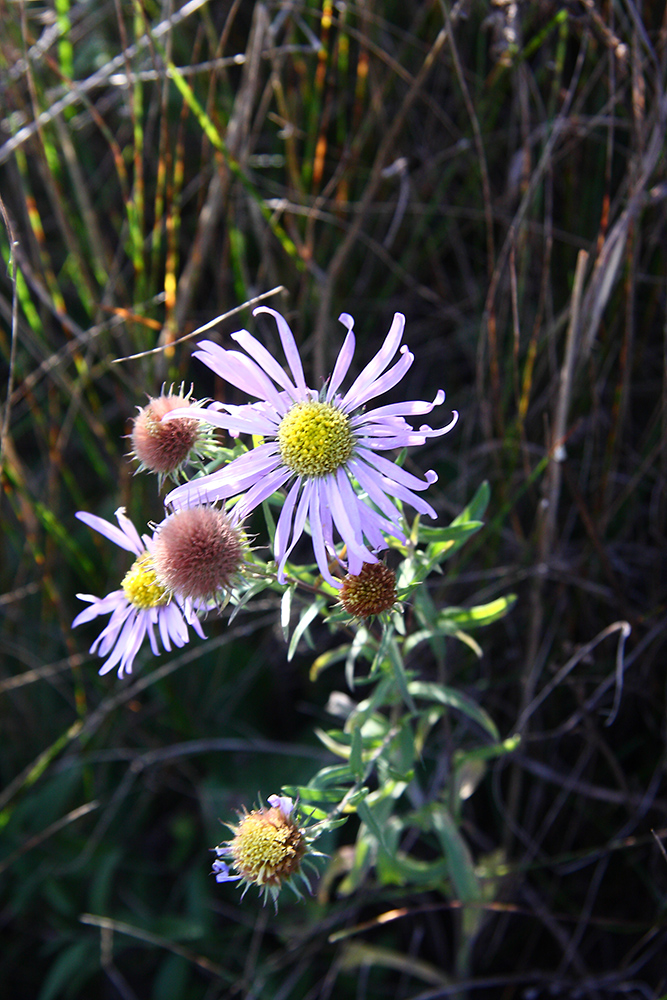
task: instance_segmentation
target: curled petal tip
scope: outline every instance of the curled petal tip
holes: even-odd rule
[[[454,409],[452,419],[448,425],[444,428],[444,432],[451,430],[455,426],[458,421],[459,417],[459,412]]]
[[[430,470],[425,473],[425,478],[429,485],[433,485],[434,483],[438,481],[438,475],[434,470]]]
[[[445,393],[443,389],[439,389],[435,397],[433,402],[433,406],[439,406],[444,402],[445,398]]]
[[[340,313],[339,320],[350,332],[353,328],[354,324],[354,318],[350,314],[346,313]]]

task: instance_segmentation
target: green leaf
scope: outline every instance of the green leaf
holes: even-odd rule
[[[501,618],[506,614],[516,601],[516,595],[511,594],[499,598],[484,605],[479,605],[471,608],[449,607],[442,610],[438,615],[435,623],[438,630],[451,632],[462,627],[469,629],[483,627]]]
[[[153,1000],[180,1000],[186,993],[190,969],[190,964],[184,957],[174,954],[169,954],[161,963],[154,981],[152,994]]]
[[[348,656],[350,649],[349,643],[332,650],[329,650],[317,657],[311,666],[309,676],[310,680],[314,682],[325,669],[334,664],[344,659]]]
[[[368,630],[363,625],[359,629],[351,645],[346,659],[345,670],[345,676],[348,687],[352,690],[355,684],[354,675],[354,670],[358,657],[364,652],[369,660],[371,658],[369,652],[375,648],[375,641]]]
[[[366,699],[359,703],[354,714],[354,719],[359,720],[362,724],[381,706],[387,703],[387,697],[392,690],[394,686],[392,677],[388,675],[381,679],[375,688],[370,698]]]
[[[269,537],[270,548],[273,550],[275,537],[276,523],[267,500],[262,503],[262,509]]]
[[[400,877],[401,884],[413,885],[425,888],[442,888],[448,877],[449,871],[448,863],[445,858],[429,862],[417,859],[403,852],[397,852],[393,859],[393,866],[395,871]]]
[[[362,756],[363,743],[361,729],[359,725],[353,725],[351,733],[350,760],[350,767],[356,779],[361,781],[364,770]]]
[[[76,978],[80,984],[82,971],[89,967],[89,975],[93,974],[95,967],[93,959],[96,946],[92,940],[87,939],[78,941],[62,951],[49,970],[38,996],[38,1000],[51,1000],[62,995],[72,984],[72,980]]]
[[[318,597],[302,614],[300,619],[295,629],[289,646],[287,660],[291,661],[296,651],[299,642],[309,626],[326,604],[326,599]]]
[[[432,825],[447,859],[450,876],[458,898],[462,901],[469,902],[481,899],[481,890],[475,872],[472,859],[468,848],[456,826],[450,814],[442,804],[433,803],[430,808]]]
[[[283,593],[281,600],[281,626],[285,642],[288,642],[292,602],[295,590],[295,586],[289,586]]]
[[[351,770],[348,764],[336,764],[324,767],[311,779],[306,787],[309,789],[322,789],[334,784],[344,782],[352,782],[352,777]]]
[[[481,521],[486,512],[490,498],[490,489],[488,481],[483,481],[480,485],[473,498],[460,514],[452,521],[452,526],[465,523],[472,521]]]
[[[348,873],[338,886],[337,893],[341,896],[349,896],[358,889],[370,870],[373,861],[370,841],[361,837],[356,844],[353,859],[353,863]]]
[[[397,686],[406,705],[411,711],[415,711],[415,705],[410,693],[410,687],[408,683],[407,675],[401,653],[395,640],[391,640],[388,650],[389,658],[393,671]]]
[[[256,596],[272,585],[270,579],[263,579],[254,583],[240,595],[234,594],[232,610],[229,617],[229,624],[231,624],[240,611],[247,604]]]
[[[500,742],[500,735],[495,724],[486,711],[470,698],[462,693],[452,688],[429,682],[413,681],[408,684],[409,693],[415,698],[423,698],[433,702],[438,702],[443,705],[457,709],[486,730],[495,742]]]
[[[361,820],[366,826],[381,847],[386,850],[384,839],[384,833],[382,828],[377,821],[366,800],[362,800],[357,807],[357,812]]]

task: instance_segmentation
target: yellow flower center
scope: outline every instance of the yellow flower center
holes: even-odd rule
[[[131,604],[140,609],[147,609],[168,604],[172,593],[158,583],[150,554],[145,551],[134,563],[123,579],[121,585],[126,597]]]
[[[305,851],[305,840],[301,831],[291,820],[287,820],[280,809],[272,808],[267,810],[254,811],[243,818],[236,831],[231,847],[236,864],[240,873],[247,881],[262,885],[279,885],[281,881],[298,871],[301,859]]]
[[[339,409],[330,403],[312,401],[295,404],[282,419],[278,429],[278,440],[282,461],[298,475],[316,478],[333,473],[349,459],[353,452],[354,440],[347,416]]]

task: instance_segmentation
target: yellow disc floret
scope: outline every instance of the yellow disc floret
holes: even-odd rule
[[[143,610],[168,604],[171,598],[171,592],[158,583],[150,554],[145,552],[140,555],[122,580],[121,586],[129,602],[136,607]]]
[[[311,401],[296,403],[283,418],[278,429],[278,440],[282,461],[298,475],[317,478],[332,474],[349,459],[353,451],[354,439],[347,416],[337,407],[329,403]]]
[[[254,811],[244,816],[236,830],[230,845],[237,869],[245,881],[264,886],[279,886],[281,882],[297,872],[306,849],[305,838],[299,827],[278,808],[272,808]]]

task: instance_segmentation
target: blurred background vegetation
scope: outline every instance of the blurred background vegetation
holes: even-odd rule
[[[665,708],[667,437],[666,216],[667,16],[664,4],[629,0],[348,2],[191,0],[185,2],[0,2],[1,349],[3,369],[0,589],[0,981],[6,998],[414,998],[654,997],[667,994]],[[125,557],[74,519],[79,508],[107,517],[121,504],[139,526],[161,514],[154,482],[132,475],[126,436],[133,412],[164,383],[195,380],[199,397],[222,392],[175,339],[277,285],[284,288],[269,301],[289,318],[312,375],[326,375],[342,341],[341,310],[355,315],[360,365],[376,351],[396,309],[407,316],[406,341],[417,357],[401,393],[430,399],[441,385],[462,417],[455,431],[409,459],[441,476],[430,497],[447,523],[487,478],[492,494],[486,526],[451,563],[432,599],[468,605],[514,591],[519,599],[508,617],[485,632],[482,659],[461,645],[446,649],[446,681],[477,699],[506,735],[522,734],[519,750],[468,775],[460,823],[485,885],[485,905],[463,918],[451,893],[407,891],[373,876],[351,897],[337,890],[355,820],[326,845],[331,865],[317,895],[303,905],[284,900],[278,914],[209,877],[210,852],[237,808],[307,779],[328,756],[312,734],[343,674],[308,680],[314,653],[305,646],[288,665],[271,596],[233,620],[208,620],[208,640],[156,661],[143,650],[133,678],[98,677],[99,661],[85,653],[95,633],[70,630],[79,592],[105,594],[128,568]],[[457,737],[444,729],[439,766],[449,768]],[[220,325],[220,337],[254,321],[247,310]],[[426,678],[434,669],[425,652],[418,668]],[[318,651],[334,640],[322,627]]]

